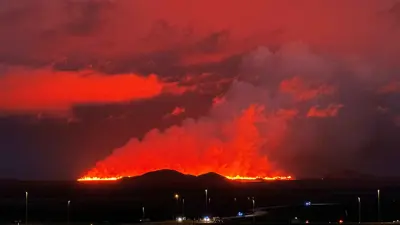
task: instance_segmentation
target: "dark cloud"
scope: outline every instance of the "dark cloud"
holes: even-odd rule
[[[109,1],[68,1],[66,5],[67,15],[71,19],[67,23],[65,27],[67,34],[78,35],[82,35],[93,34],[97,32],[107,21],[107,17],[106,15],[107,11],[112,10],[113,4]]]
[[[388,13],[389,11],[389,15],[390,13],[398,23],[400,20],[400,3],[398,2],[397,2],[389,9]]]

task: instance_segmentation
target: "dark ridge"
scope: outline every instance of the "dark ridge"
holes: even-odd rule
[[[136,188],[148,188],[155,187],[153,188],[164,187],[166,188],[171,187],[178,187],[182,186],[189,187],[215,187],[224,186],[230,183],[225,177],[218,174],[212,172],[196,176],[184,174],[173,170],[159,170],[157,171],[153,171],[139,176],[123,178],[121,182],[135,187]]]
[[[351,170],[344,170],[338,172],[329,174],[324,177],[324,179],[333,179],[350,180],[348,179],[355,180],[353,179],[360,180],[373,180],[378,178],[372,175],[366,174]]]
[[[179,178],[180,178],[184,176],[192,176],[190,175],[186,175],[180,172],[174,170],[166,169],[161,169],[163,170],[158,170],[149,172],[137,177],[142,177],[144,176],[151,177],[153,176],[159,178],[157,177],[164,176],[170,178],[174,177]]]
[[[207,172],[209,173],[202,174],[198,176],[197,177],[201,179],[226,179],[225,177],[221,175],[214,172]]]
[[[190,185],[195,182],[196,177],[191,175],[186,175],[179,172],[173,170],[169,170],[165,169],[166,170],[160,170],[149,172],[139,176],[123,178],[121,182],[138,187],[148,188],[155,187],[167,187],[182,186],[182,185],[186,186]]]
[[[221,175],[213,172],[211,172],[197,176],[197,182],[203,187],[208,188],[206,187],[211,187],[226,186],[232,183],[228,179]]]

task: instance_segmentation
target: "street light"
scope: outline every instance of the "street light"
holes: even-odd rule
[[[361,200],[359,196],[358,199],[358,222],[361,223]]]
[[[70,220],[70,205],[71,201],[69,200],[68,199],[67,206],[67,224],[69,224]]]
[[[381,216],[380,201],[380,189],[377,190],[378,204],[378,222],[381,222]]]
[[[253,225],[255,222],[255,200],[253,196],[252,201],[253,215]]]
[[[179,207],[179,197],[181,197],[177,194],[175,194],[174,197],[176,200],[176,204],[177,204],[176,208],[177,212],[176,212],[178,215]]]
[[[209,190],[205,189],[205,200],[206,212],[207,214],[207,207],[208,203],[207,205],[208,201],[208,191]]]
[[[234,210],[236,214],[238,210],[237,207],[238,209],[237,205],[237,201],[236,197],[233,198],[234,202]]]
[[[185,213],[185,200],[186,199],[182,198],[182,217],[184,217]]]
[[[174,197],[176,200],[178,206],[179,204],[179,195],[177,194],[175,194]]]
[[[25,206],[26,204],[25,211],[25,224],[27,225],[28,223],[28,193],[26,190],[25,194],[26,198],[25,201],[26,199],[25,204],[26,202]]]
[[[248,201],[252,201],[253,209],[254,212],[254,204],[255,202],[254,197],[247,197]]]

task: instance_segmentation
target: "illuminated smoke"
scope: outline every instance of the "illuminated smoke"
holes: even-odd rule
[[[63,113],[68,112],[73,106],[85,104],[126,103],[130,101],[145,99],[150,98],[166,93],[179,95],[186,91],[186,89],[178,86],[174,83],[166,83],[161,81],[156,75],[142,76],[131,74],[106,75],[93,71],[53,71],[49,69],[28,70],[26,69],[11,69],[0,77],[0,111],[16,113],[17,112],[27,113],[32,112],[56,112]]]
[[[185,113],[186,109],[183,107],[177,107],[179,106],[176,107],[169,113],[164,116],[164,119],[166,119],[176,116],[174,117],[179,116]]]
[[[382,94],[399,93],[400,91],[400,82],[391,82],[388,84],[383,86],[378,89],[378,93]]]
[[[189,119],[184,120],[180,126],[174,126],[162,132],[156,129],[150,131],[142,140],[132,139],[124,146],[115,150],[111,155],[100,162],[84,176],[91,177],[114,177],[139,175],[150,171],[162,169],[172,169],[185,173],[197,175],[211,171],[226,176],[260,177],[290,175],[296,171],[288,171],[277,161],[270,159],[270,155],[283,151],[282,147],[286,139],[292,122],[298,118],[307,118],[307,110],[299,109],[299,102],[313,101],[333,94],[333,88],[319,82],[313,84],[312,76],[322,71],[332,69],[323,67],[313,62],[314,58],[319,62],[324,60],[313,55],[308,64],[293,67],[293,55],[295,61],[299,59],[297,54],[310,54],[306,48],[301,48],[297,45],[292,45],[285,49],[283,55],[271,56],[269,50],[265,48],[261,48],[249,54],[255,58],[244,57],[244,62],[250,66],[260,60],[266,60],[265,55],[278,58],[282,67],[274,68],[275,72],[261,66],[256,74],[262,76],[258,82],[248,82],[245,77],[232,83],[230,89],[222,96],[214,98],[214,103],[208,115],[197,120]],[[336,116],[340,106],[334,105],[328,107],[328,116]],[[275,87],[268,81],[269,71],[277,81]],[[297,77],[298,72],[310,74],[304,78]],[[314,115],[322,116],[322,112],[313,110]]]
[[[331,86],[325,85],[321,85],[313,88],[306,85],[303,80],[299,77],[294,77],[294,78],[282,81],[280,84],[280,89],[282,93],[288,93],[294,95],[294,96],[297,101],[305,101],[313,99],[319,96],[320,95],[332,95],[334,92],[334,88]]]
[[[307,117],[333,117],[337,116],[338,113],[341,107],[342,109],[343,105],[339,104],[331,104],[326,108],[320,108],[319,106],[315,106],[311,107],[307,114]]]
[[[181,114],[185,112],[185,108],[181,107],[175,107],[171,114],[172,115],[176,116]]]

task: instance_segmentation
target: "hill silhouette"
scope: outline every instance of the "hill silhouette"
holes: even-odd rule
[[[196,177],[197,181],[198,182],[202,184],[204,186],[210,187],[215,186],[222,186],[227,185],[233,183],[228,180],[228,179],[221,175],[213,172],[208,172],[210,173],[203,174]]]
[[[190,187],[200,187],[198,186],[207,187],[224,186],[229,184],[229,181],[225,177],[213,172],[208,173],[197,176],[185,174],[179,172],[174,170],[166,170],[160,170],[149,172],[139,176],[123,178],[121,182],[138,188],[161,187],[175,187],[179,186]]]
[[[366,174],[351,170],[344,170],[329,174],[324,177],[324,179],[333,179],[350,180],[370,180],[377,179],[376,177],[372,175]]]

